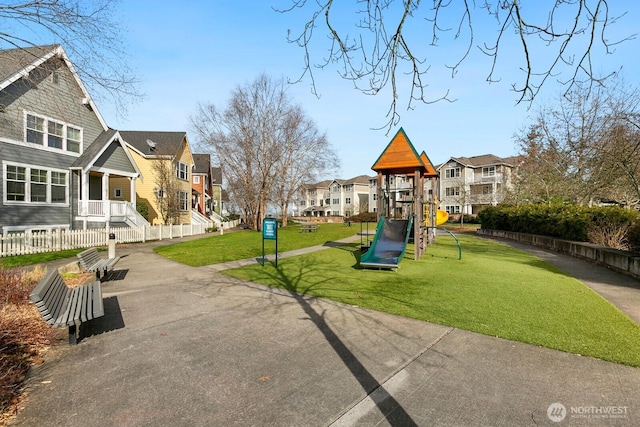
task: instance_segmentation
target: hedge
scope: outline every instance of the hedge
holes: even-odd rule
[[[640,249],[640,214],[635,210],[609,206],[605,207],[588,207],[572,205],[551,205],[532,204],[519,206],[503,205],[487,207],[478,213],[482,228],[542,235],[568,240],[588,242],[591,231],[597,228],[611,230],[624,230],[625,245],[632,250]]]

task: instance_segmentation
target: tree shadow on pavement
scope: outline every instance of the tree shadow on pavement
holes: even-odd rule
[[[418,426],[395,398],[385,390],[384,386],[377,380],[358,359],[357,357],[332,329],[326,321],[323,312],[317,312],[310,304],[303,290],[299,289],[297,283],[302,277],[292,278],[277,266],[275,275],[282,288],[286,289],[291,296],[301,307],[310,319],[324,336],[326,340],[363,389],[367,396],[370,396],[379,410],[385,417],[386,421],[392,426]]]

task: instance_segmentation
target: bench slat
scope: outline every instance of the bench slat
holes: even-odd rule
[[[115,264],[119,261],[120,257],[109,258],[105,259],[100,257],[96,248],[91,248],[77,254],[81,267],[86,271],[96,272],[96,277],[99,278],[100,271],[104,271],[104,274],[113,269]]]
[[[47,273],[30,294],[30,298],[35,304],[46,323],[55,328],[69,326],[70,345],[76,342],[76,326],[82,322],[103,316],[104,312],[101,289],[101,284],[99,280],[73,288],[67,287],[57,270],[54,269]]]

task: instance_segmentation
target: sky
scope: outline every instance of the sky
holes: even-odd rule
[[[286,40],[288,30],[293,35],[302,29],[309,12],[277,13],[272,7],[288,7],[290,0],[239,1],[235,0],[169,1],[126,0],[119,3],[117,20],[122,24],[124,42],[130,57],[126,59],[141,81],[139,89],[145,95],[129,106],[126,118],[121,116],[107,103],[97,105],[110,128],[125,130],[186,131],[192,145],[197,138],[191,127],[190,118],[195,115],[199,104],[212,104],[224,109],[233,89],[248,84],[262,74],[275,78],[294,80],[301,76],[304,65],[304,50]],[[385,126],[391,99],[388,90],[374,96],[364,94],[353,88],[353,84],[340,78],[336,67],[315,71],[315,82],[319,97],[313,94],[309,77],[287,88],[291,100],[300,105],[321,131],[325,133],[341,161],[341,168],[332,176],[322,177],[348,179],[362,174],[374,175],[371,167],[401,126],[418,152],[425,151],[434,165],[454,157],[493,154],[502,157],[518,154],[513,135],[522,130],[541,106],[553,102],[563,89],[551,78],[533,103],[517,103],[518,95],[511,90],[511,84],[523,81],[517,60],[521,51],[507,43],[496,71],[499,82],[486,82],[492,61],[475,47],[454,78],[444,64],[453,62],[462,45],[451,38],[442,38],[437,48],[424,47],[433,65],[426,77],[429,94],[436,98],[448,91],[453,102],[442,101],[431,104],[415,103],[413,110],[407,110],[407,80],[398,81],[400,122],[390,129]],[[621,69],[627,83],[636,85],[640,79],[639,40],[634,39],[617,46],[613,54],[597,57],[593,68],[604,73]],[[611,28],[611,40],[634,35],[640,14],[640,3],[635,0],[618,0],[610,3],[610,16],[629,12]],[[414,20],[406,33],[427,47],[429,39],[424,21]],[[495,24],[488,20],[474,21],[476,36],[496,34]],[[318,62],[325,54],[326,42],[323,34],[318,33],[311,53]],[[345,21],[338,22],[346,29],[355,22],[353,15],[345,14]]]

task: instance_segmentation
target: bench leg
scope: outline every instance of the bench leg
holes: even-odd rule
[[[77,343],[77,329],[78,331],[77,325],[74,324],[69,326],[69,345],[76,345]]]

